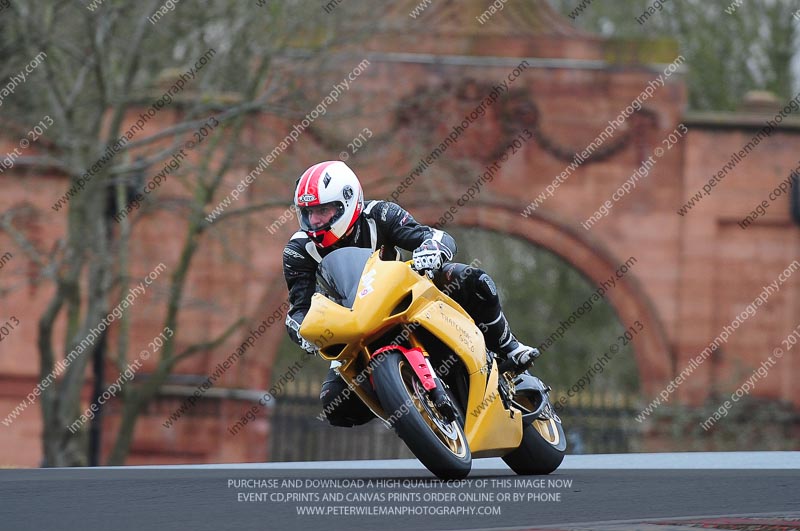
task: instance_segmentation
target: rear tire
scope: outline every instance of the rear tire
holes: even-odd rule
[[[447,423],[437,411],[428,393],[424,388],[406,358],[400,352],[386,352],[384,360],[376,364],[373,375],[376,392],[385,411],[391,414],[391,424],[398,435],[425,467],[441,479],[461,479],[467,476],[471,469],[472,457],[462,425],[457,421]]]
[[[532,424],[524,426],[522,440],[519,447],[502,457],[506,464],[515,472],[520,475],[542,475],[549,474],[558,468],[563,460],[566,453],[566,438],[560,421],[553,419],[542,420],[537,418]],[[546,439],[539,430],[548,435]]]

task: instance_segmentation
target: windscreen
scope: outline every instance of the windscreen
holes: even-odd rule
[[[337,303],[348,308],[352,308],[361,276],[365,266],[372,253],[371,249],[351,247],[346,247],[332,252],[323,258],[318,271],[318,283],[322,292]]]

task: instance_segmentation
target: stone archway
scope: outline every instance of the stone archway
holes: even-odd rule
[[[616,257],[600,243],[550,215],[538,213],[528,218],[519,215],[519,209],[495,204],[481,203],[479,208],[466,208],[458,212],[453,223],[459,226],[479,228],[519,237],[556,254],[572,265],[596,285],[614,275],[616,269],[630,257]],[[606,295],[622,323],[630,323],[639,319],[645,326],[643,331],[635,337],[633,343],[643,396],[654,396],[673,375],[673,356],[666,331],[653,305],[641,286],[634,266]],[[427,203],[407,204],[409,209],[421,223],[433,224],[440,218],[443,206]]]

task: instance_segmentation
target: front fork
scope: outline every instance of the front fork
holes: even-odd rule
[[[408,349],[399,345],[389,345],[376,350],[370,356],[371,361],[384,352],[395,350],[401,352],[406,359],[425,389],[430,393],[433,403],[437,410],[448,423],[455,421],[457,418],[456,410],[445,389],[446,385],[436,374],[429,360],[420,348],[414,348]]]

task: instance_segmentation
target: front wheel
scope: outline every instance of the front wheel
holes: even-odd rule
[[[457,421],[447,422],[436,408],[429,394],[425,389],[406,358],[400,352],[386,352],[384,360],[377,364],[373,373],[376,392],[385,411],[392,413],[389,422],[414,455],[436,476],[443,479],[461,479],[467,476],[471,469],[472,457],[462,425]]]

